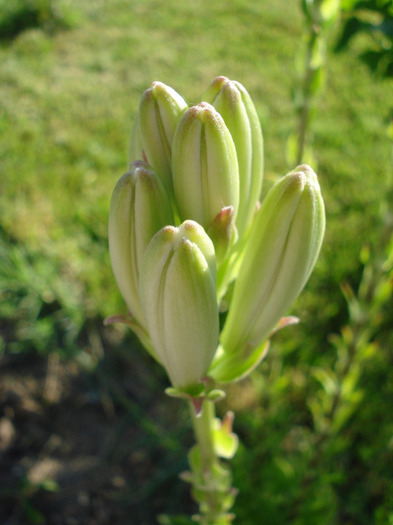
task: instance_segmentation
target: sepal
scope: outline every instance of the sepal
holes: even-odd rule
[[[270,342],[269,339],[256,348],[251,342],[245,345],[235,353],[228,354],[221,345],[218,350],[215,358],[209,370],[209,376],[219,383],[226,383],[235,382],[243,379],[249,375],[261,362],[267,355],[270,346]],[[282,329],[288,326],[296,324],[300,321],[296,316],[288,316],[281,318],[269,336],[269,338]]]
[[[247,343],[235,353],[226,353],[221,346],[208,372],[209,376],[219,383],[229,383],[239,381],[249,375],[260,363],[267,355],[270,345],[270,341],[264,341],[261,345],[256,348],[250,343]]]

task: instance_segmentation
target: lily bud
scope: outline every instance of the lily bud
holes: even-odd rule
[[[260,347],[262,353],[264,345],[279,321],[302,290],[310,275],[319,254],[325,230],[325,215],[324,206],[316,174],[307,165],[301,165],[281,179],[271,188],[255,218],[234,289],[232,301],[221,338],[221,343],[223,351],[216,369],[220,373],[212,374],[217,380],[224,380],[227,373],[226,366],[226,358],[230,367],[238,365],[233,361],[247,360],[256,348]]]
[[[167,193],[160,179],[152,169],[145,163],[141,161],[136,161],[131,165],[130,170],[119,179],[112,194],[109,216],[109,247],[111,263],[115,277],[121,293],[132,315],[141,326],[145,325],[143,313],[139,298],[139,278],[144,251],[154,234],[165,225],[173,221],[172,214]]]
[[[225,77],[219,76],[214,79],[205,95],[204,100],[212,104],[223,118],[235,144],[239,168],[239,206],[236,224],[240,237],[246,232],[255,213],[257,203],[261,193],[263,177],[263,140],[261,127],[255,107],[246,89],[238,82],[232,81]]]
[[[174,191],[179,214],[182,220],[189,219],[195,220],[207,230],[216,216],[225,207],[232,206],[234,211],[234,218],[236,218],[239,199],[239,184],[238,167],[235,147],[230,133],[219,113],[209,103],[203,102],[186,111],[180,120],[174,136],[172,148],[172,171]]]
[[[218,307],[216,296],[215,256],[213,243],[200,225],[192,221],[186,221],[178,227],[167,226],[160,230],[151,241],[145,253],[140,283],[140,294],[150,336],[158,358],[165,368],[174,387],[184,389],[193,386],[204,377],[213,358],[218,343],[219,325]]]
[[[172,187],[171,174],[171,150],[172,142],[176,127],[181,116],[188,107],[186,102],[175,90],[161,82],[155,81],[150,88],[145,91],[141,98],[136,124],[137,128],[132,134],[129,151],[131,156],[130,161],[142,159],[149,163],[164,182],[169,191]],[[134,155],[138,155],[137,159]]]
[[[208,235],[213,242],[215,249],[217,262],[217,266],[224,262],[229,252],[231,247],[237,241],[237,230],[233,220],[234,211],[232,207],[224,207],[217,215],[214,219],[208,231]]]

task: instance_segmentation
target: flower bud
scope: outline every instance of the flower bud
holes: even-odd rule
[[[138,284],[142,258],[147,245],[156,232],[165,225],[172,223],[173,219],[168,197],[165,189],[160,179],[148,165],[141,161],[136,161],[131,165],[130,170],[121,177],[117,183],[113,192],[110,208],[109,219],[109,248],[112,267],[119,289],[133,316],[141,326],[145,325],[142,309],[139,298],[139,291]]]
[[[255,107],[246,89],[238,82],[232,81],[225,77],[219,76],[214,79],[205,95],[204,100],[212,104],[223,118],[235,144],[239,168],[239,206],[236,224],[240,238],[246,232],[253,218],[258,200],[261,194],[263,175],[263,141],[261,128]]]
[[[234,289],[232,301],[221,338],[223,353],[220,359],[219,374],[213,375],[217,380],[224,380],[226,373],[225,366],[228,355],[228,366],[235,367],[234,357],[238,357],[237,361],[248,359],[254,350],[264,344],[281,318],[302,290],[309,277],[314,266],[321,247],[325,229],[325,216],[324,205],[316,175],[310,167],[303,165],[284,177],[271,188],[255,218]]]
[[[145,91],[141,98],[136,123],[136,128],[132,134],[129,148],[131,161],[142,159],[149,163],[164,182],[169,191],[172,187],[171,174],[171,146],[176,127],[181,116],[187,108],[187,104],[177,92],[170,87],[155,80],[150,88]]]
[[[140,294],[150,336],[158,358],[165,368],[174,387],[183,389],[193,386],[205,375],[214,355],[218,343],[219,325],[218,308],[216,296],[215,256],[213,244],[201,226],[193,221],[185,221],[180,227],[166,226],[157,233],[149,244],[144,256],[140,282]]]
[[[225,207],[232,206],[234,211],[234,218],[236,218],[239,198],[239,186],[238,167],[235,147],[231,136],[221,116],[210,104],[203,102],[187,110],[180,120],[174,136],[172,148],[172,171],[174,191],[179,214],[182,220],[189,219],[195,220],[207,230],[216,216]]]
[[[208,234],[214,245],[216,254],[217,266],[224,262],[229,252],[231,247],[237,241],[237,230],[233,220],[234,211],[232,207],[224,207],[217,215],[214,219],[208,231]]]

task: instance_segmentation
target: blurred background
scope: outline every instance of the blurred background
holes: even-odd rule
[[[393,524],[393,491],[392,214],[393,8],[391,0],[298,1],[202,0],[187,2],[167,0],[0,0],[0,523],[64,525],[122,524],[187,524],[195,508],[178,474],[187,468],[186,452],[194,441],[185,405],[163,394],[169,381],[126,328],[102,326],[105,316],[126,312],[110,268],[107,243],[107,218],[112,188],[127,168],[128,139],[141,94],[156,79],[170,85],[191,104],[198,103],[211,80],[220,74],[243,83],[254,100],[263,128],[265,144],[265,193],[273,182],[302,161],[309,162],[318,174],[327,209],[327,233],[322,253],[311,280],[291,311],[302,322],[275,335],[268,357],[250,378],[231,387],[217,412],[230,408],[236,412],[235,429],[241,440],[240,450],[232,461],[234,484],[240,491],[233,509],[242,525],[371,525]]]

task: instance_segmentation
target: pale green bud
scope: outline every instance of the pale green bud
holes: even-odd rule
[[[224,207],[214,219],[208,231],[208,235],[213,242],[215,249],[217,262],[217,266],[224,262],[229,253],[231,246],[237,241],[237,230],[233,220],[234,212],[233,207]]]
[[[190,219],[195,220],[207,230],[219,212],[225,207],[232,206],[234,211],[234,218],[236,218],[239,199],[239,185],[238,166],[235,147],[230,133],[219,113],[209,103],[203,102],[187,110],[180,120],[174,136],[172,150],[172,171],[174,190],[177,205],[181,220]]]
[[[233,360],[233,355],[237,355],[240,359],[247,359],[253,351],[267,340],[282,317],[302,290],[310,275],[320,251],[325,229],[325,216],[324,205],[316,175],[310,167],[302,165],[284,177],[273,186],[265,198],[252,226],[242,262],[234,289],[232,301],[221,337],[221,343],[224,353],[221,358],[220,375],[225,377],[225,353]]]
[[[204,97],[207,102],[211,103],[223,118],[235,144],[239,168],[239,207],[236,221],[239,237],[243,236],[251,222],[256,210],[256,206],[261,194],[263,175],[263,140],[261,127],[255,107],[246,89],[238,82],[232,81],[225,77],[219,76],[214,79]]]
[[[183,389],[193,386],[204,377],[213,358],[218,343],[219,325],[218,308],[216,296],[215,256],[213,243],[200,225],[192,221],[185,221],[180,227],[166,226],[154,236],[145,253],[140,283],[140,294],[151,339],[158,358],[165,368],[174,387]]]
[[[131,162],[139,159],[147,161],[162,179],[170,191],[172,186],[171,175],[171,147],[175,130],[181,116],[188,107],[185,101],[175,90],[161,82],[155,81],[150,88],[145,91],[141,98],[135,127],[132,133],[129,150]]]
[[[115,277],[121,293],[132,315],[141,326],[145,325],[142,309],[139,298],[139,278],[144,251],[155,233],[165,225],[172,222],[173,218],[167,193],[160,179],[152,169],[145,163],[141,161],[136,161],[131,165],[130,170],[119,179],[112,194],[109,216],[109,247],[111,263]]]

